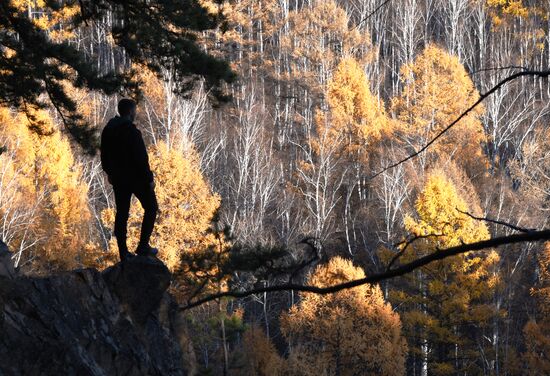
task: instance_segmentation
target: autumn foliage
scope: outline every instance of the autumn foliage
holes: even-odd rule
[[[269,288],[287,283],[327,286],[382,272],[455,246],[547,227],[550,204],[550,89],[547,81],[529,73],[502,85],[446,132],[446,128],[495,85],[516,72],[549,70],[550,2],[532,0],[385,0],[231,1],[205,0],[173,1],[83,1],[11,0],[0,3],[0,239],[8,244],[20,272],[43,275],[82,267],[106,268],[119,261],[113,231],[115,209],[112,190],[94,153],[98,133],[113,115],[120,97],[131,97],[138,102],[136,125],[144,136],[154,174],[160,213],[151,242],[172,273],[171,293],[183,307],[177,320],[184,334],[180,340],[191,374],[206,375],[541,375],[550,374],[549,244],[519,243],[444,258],[401,277],[324,296],[290,290],[254,294],[238,299],[217,299],[190,309],[186,305],[211,293]],[[134,198],[129,221],[129,250],[136,249],[143,211]],[[423,152],[414,155],[443,131],[443,135]],[[235,82],[229,68],[239,75]]]
[[[478,373],[479,367],[474,360],[479,358],[479,351],[491,352],[490,348],[484,348],[483,335],[489,335],[491,321],[499,314],[491,304],[494,294],[501,284],[496,269],[500,258],[495,251],[480,253],[471,252],[448,258],[416,271],[407,277],[407,288],[390,291],[390,302],[401,307],[405,337],[409,339],[410,356],[419,359],[433,375],[445,375],[457,372]],[[404,222],[410,240],[403,244],[402,262],[410,261],[433,252],[442,252],[446,248],[465,243],[470,243],[490,238],[488,230],[484,223],[475,220],[466,214],[470,209],[458,192],[453,182],[441,170],[434,170],[428,177],[423,189],[416,200],[415,217],[407,216]]]
[[[386,115],[383,103],[371,92],[368,80],[360,64],[354,58],[344,58],[337,66],[332,77],[327,86],[326,98],[329,110],[328,115],[318,114],[317,119],[317,132],[323,141],[332,144],[341,144],[342,152],[359,160],[366,160],[367,155],[373,150],[368,148],[381,138],[383,134],[390,134],[390,123]]]
[[[290,355],[289,375],[352,375],[362,372],[367,374],[396,375],[404,373],[404,358],[407,346],[401,334],[401,323],[399,317],[384,300],[382,292],[378,286],[365,285],[352,289],[346,290],[330,295],[302,294],[300,302],[292,307],[281,319],[282,330],[285,336],[292,344],[292,351]],[[308,278],[308,284],[323,287],[365,277],[362,269],[353,265],[351,261],[336,256],[326,264],[318,267]]]
[[[533,289],[532,293],[538,301],[538,308],[536,313],[526,325],[524,329],[526,340],[527,350],[524,355],[527,360],[529,375],[543,374],[550,373],[550,321],[549,317],[550,289],[550,243],[547,242],[543,251],[539,257],[540,285]]]
[[[33,269],[38,271],[73,268],[85,257],[82,252],[90,240],[87,235],[87,228],[90,217],[87,198],[88,187],[82,176],[82,169],[75,159],[68,139],[57,131],[50,114],[44,110],[32,110],[33,125],[42,127],[39,132],[34,132],[30,129],[29,119],[21,115],[15,115],[5,108],[0,108],[0,116],[3,126],[0,132],[6,150],[0,157],[2,176],[2,206],[1,210],[4,220],[4,239],[9,240],[17,252],[17,260],[33,260]]]
[[[391,108],[397,120],[397,126],[408,143],[416,149],[424,145],[450,124],[476,101],[479,95],[470,77],[457,57],[451,55],[437,45],[429,44],[413,61],[401,68],[401,83],[403,87],[400,95],[392,99]],[[480,118],[485,109],[480,105],[473,110],[460,122],[460,126],[450,130],[446,136],[431,148],[428,154],[440,157],[444,155],[453,155],[463,164],[474,170],[484,159],[481,146],[486,139]]]

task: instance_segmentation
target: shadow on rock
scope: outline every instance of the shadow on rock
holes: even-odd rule
[[[140,323],[144,323],[148,316],[156,310],[159,306],[163,295],[170,285],[171,275],[167,267],[159,260],[152,257],[138,256],[108,268],[102,273],[105,280],[111,291],[118,297],[120,301],[127,309],[133,319]]]
[[[0,376],[40,375],[117,376],[165,375],[182,376],[188,374],[189,364],[179,344],[181,335],[176,329],[179,316],[176,304],[166,291],[170,283],[170,273],[161,261],[153,258],[137,257],[131,261],[116,265],[100,273],[94,269],[85,269],[65,272],[43,278],[24,276],[13,277],[8,263],[9,273],[0,276]],[[4,261],[9,259],[0,255]]]

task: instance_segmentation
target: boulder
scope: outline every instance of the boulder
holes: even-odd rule
[[[140,256],[136,256],[124,262],[119,263],[107,269],[103,272],[103,276],[108,285],[111,290],[127,308],[133,319],[142,323],[157,309],[164,294],[170,285],[171,275],[168,269],[161,261],[154,257]]]
[[[8,247],[4,242],[0,240],[0,276],[8,278],[14,278],[16,275],[16,270],[14,264],[13,255],[10,251]]]
[[[174,301],[166,291],[171,275],[160,261],[153,259],[138,258],[129,262],[116,265],[103,273],[90,269],[77,270],[43,278],[24,276],[14,278],[0,277],[0,376],[41,375],[93,376],[186,375],[188,367],[179,343],[179,335],[175,330],[172,318],[178,317],[176,303],[164,304],[162,317],[159,316],[159,300],[166,302]]]

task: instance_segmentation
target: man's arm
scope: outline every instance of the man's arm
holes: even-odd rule
[[[112,171],[112,157],[110,154],[111,151],[108,144],[108,136],[105,128],[101,135],[100,153],[101,163],[102,169],[108,174],[106,175],[111,175]]]
[[[146,148],[140,131],[136,129],[133,133],[134,134],[133,147],[133,156],[137,174],[140,180],[146,183],[153,183],[154,179],[153,174],[150,168],[148,156]]]

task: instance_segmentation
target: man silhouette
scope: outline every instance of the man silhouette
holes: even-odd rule
[[[140,241],[135,254],[142,255],[156,255],[158,250],[150,246],[149,242],[155,223],[158,207],[154,190],[155,186],[152,172],[151,172],[146,148],[141,133],[133,123],[136,115],[136,102],[130,99],[121,99],[118,104],[118,115],[111,119],[103,130],[101,137],[101,162],[103,170],[107,173],[109,181],[113,186],[116,208],[114,232],[116,236],[121,262],[133,256],[128,250],[126,241],[127,237],[127,225],[132,194],[134,194],[140,202],[144,210],[144,215],[141,230]]]

